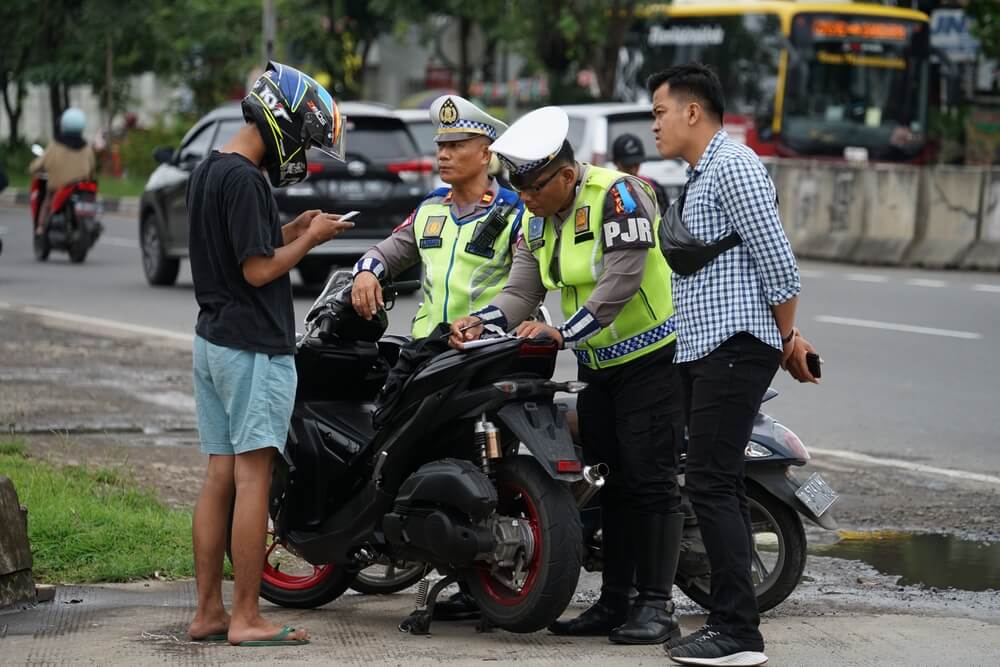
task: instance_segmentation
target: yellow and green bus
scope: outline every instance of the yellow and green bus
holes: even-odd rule
[[[865,159],[917,163],[926,158],[929,67],[929,27],[927,14],[906,9],[853,2],[835,2],[675,0],[669,4],[640,5],[620,55],[617,97],[630,101],[649,100],[643,84],[649,75],[675,63],[700,62],[714,66],[722,79],[727,105],[725,120],[727,131],[763,155]]]

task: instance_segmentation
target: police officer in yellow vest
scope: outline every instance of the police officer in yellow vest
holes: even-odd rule
[[[577,618],[552,624],[549,631],[565,635],[603,635],[620,644],[658,644],[680,634],[671,596],[683,522],[675,473],[674,443],[679,434],[680,408],[672,362],[675,338],[670,289],[670,271],[657,245],[658,209],[654,193],[641,180],[616,171],[577,162],[567,140],[568,117],[557,107],[544,107],[520,118],[491,148],[509,168],[511,182],[529,210],[507,285],[488,307],[453,322],[451,342],[455,348],[480,336],[483,323],[516,328],[518,336],[546,335],[573,349],[578,361],[579,380],[589,383],[578,399],[579,426],[588,463],[606,462],[612,470],[600,495],[603,521],[604,568],[601,598]],[[561,290],[565,323],[557,328],[524,320],[548,290]],[[634,581],[639,594],[633,606],[628,597]]]
[[[445,95],[435,100],[430,109],[431,120],[437,125],[438,162],[441,179],[450,186],[432,191],[390,237],[377,244],[355,264],[352,299],[356,311],[368,320],[383,305],[380,279],[396,276],[420,261],[423,265],[423,301],[413,321],[413,337],[425,337],[439,324],[485,307],[504,287],[512,262],[514,246],[519,235],[524,206],[515,192],[501,187],[488,171],[491,157],[489,146],[508,126],[459,96]]]

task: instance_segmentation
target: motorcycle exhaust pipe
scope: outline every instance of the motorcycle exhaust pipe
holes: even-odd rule
[[[606,478],[610,471],[608,465],[604,463],[599,463],[592,466],[584,466],[582,473],[583,479],[577,482],[574,482],[571,488],[577,504],[578,508],[584,507],[591,499],[606,483]]]

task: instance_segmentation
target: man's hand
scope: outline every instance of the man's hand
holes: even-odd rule
[[[294,234],[288,241],[289,242],[297,238],[308,231],[311,220],[316,216],[322,212],[318,209],[312,209],[303,212],[300,214],[293,220],[289,224]]]
[[[810,373],[806,360],[807,353],[816,352],[815,348],[800,334],[796,333],[791,342],[784,346],[782,363],[782,367],[799,382],[819,384],[819,380]]]
[[[464,342],[479,339],[484,329],[481,319],[478,317],[470,315],[456,319],[451,325],[451,335],[449,338],[449,346],[455,349],[463,349]]]
[[[517,337],[532,338],[549,338],[557,342],[560,348],[564,348],[564,340],[560,331],[556,328],[539,321],[524,321],[516,330]]]
[[[354,227],[355,223],[351,221],[341,221],[339,215],[319,212],[312,216],[309,221],[306,233],[310,240],[312,246],[319,245],[333,238],[343,232]]]
[[[358,315],[367,320],[371,320],[372,318],[384,304],[382,289],[377,277],[371,271],[361,271],[355,276],[352,291],[352,304]]]

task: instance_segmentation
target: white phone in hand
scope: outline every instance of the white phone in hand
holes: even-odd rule
[[[350,220],[358,215],[360,211],[354,210],[340,216],[340,221],[346,221]]]

